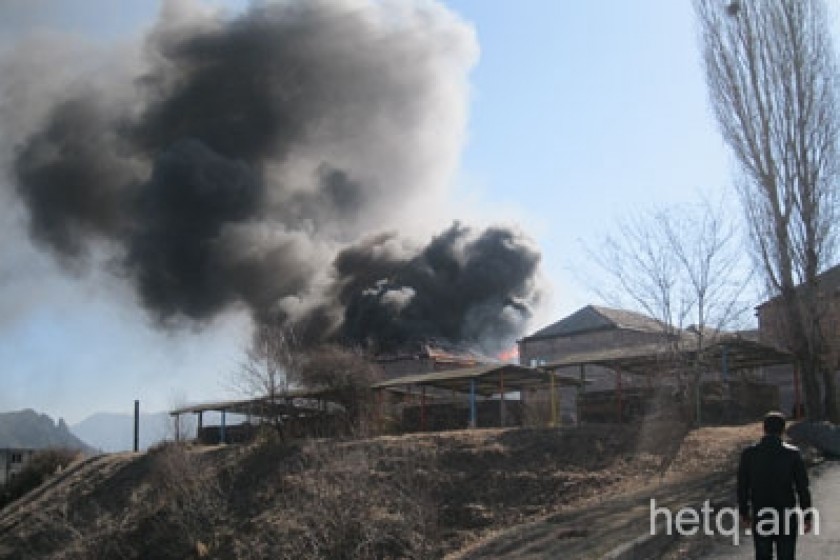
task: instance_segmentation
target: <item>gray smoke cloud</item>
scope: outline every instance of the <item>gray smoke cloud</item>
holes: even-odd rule
[[[539,254],[522,233],[500,226],[481,231],[456,224],[423,245],[410,227],[436,211],[454,169],[463,138],[468,93],[467,74],[478,53],[472,29],[437,3],[366,0],[305,0],[254,5],[247,13],[233,18],[181,3],[167,3],[139,50],[122,49],[117,56],[97,55],[103,62],[63,81],[44,71],[50,40],[13,50],[1,64],[16,80],[4,86],[0,112],[11,157],[4,157],[17,198],[25,205],[31,238],[67,265],[80,266],[92,251],[107,251],[121,274],[135,284],[142,305],[162,323],[208,320],[233,305],[246,305],[257,321],[280,319],[296,326],[307,341],[332,339],[386,349],[415,338],[435,337],[492,346],[518,335],[539,297],[538,274]],[[398,228],[408,237],[374,233]]]

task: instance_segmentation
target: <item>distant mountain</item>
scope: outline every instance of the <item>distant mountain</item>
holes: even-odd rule
[[[133,450],[134,418],[132,414],[110,413],[96,413],[78,423],[71,426],[72,432],[98,449],[105,452],[112,452]],[[165,412],[140,415],[139,440],[141,451],[165,439],[168,434],[169,415]]]
[[[92,447],[71,433],[63,419],[59,419],[57,423],[45,414],[40,414],[31,409],[21,411],[0,413],[0,447],[41,449],[51,447],[59,447],[77,449],[89,452],[93,451]]]

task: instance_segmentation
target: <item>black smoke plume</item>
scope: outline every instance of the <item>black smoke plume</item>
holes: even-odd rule
[[[392,230],[414,211],[435,212],[429,204],[451,173],[460,146],[466,103],[466,73],[476,55],[471,30],[439,4],[360,0],[302,1],[258,5],[240,17],[185,13],[174,3],[165,4],[160,21],[144,41],[141,63],[129,82],[119,75],[72,81],[18,140],[10,170],[16,192],[28,210],[30,235],[65,263],[84,262],[93,247],[107,248],[136,287],[142,303],[161,323],[208,320],[231,306],[245,304],[258,321],[279,319],[298,326],[308,341],[331,339],[385,349],[412,340],[432,337],[494,346],[519,334],[539,293],[536,278],[540,255],[520,233],[498,226],[481,232],[456,224],[423,246],[390,233],[371,236],[377,230]],[[26,54],[17,52],[18,73],[26,67]],[[2,114],[15,114],[17,108],[6,106]]]
[[[478,233],[456,223],[417,253],[409,256],[390,255],[382,248],[394,240],[393,236],[381,235],[342,251],[336,260],[336,268],[343,284],[338,301],[345,307],[342,336],[354,344],[371,344],[383,349],[392,349],[414,340],[428,338],[463,342],[482,347],[493,346],[493,342],[505,341],[518,334],[525,321],[530,318],[530,308],[535,290],[534,281],[540,258],[527,240],[509,229],[493,228]]]

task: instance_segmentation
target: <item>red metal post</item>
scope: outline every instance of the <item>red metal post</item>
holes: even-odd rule
[[[426,405],[426,387],[424,384],[421,388],[420,416],[420,430],[424,432],[427,428]]]
[[[376,418],[378,429],[380,434],[384,432],[384,422],[383,399],[383,389],[379,389],[374,391],[375,398],[376,404]]]
[[[616,394],[617,416],[617,420],[620,424],[622,421],[623,406],[622,385],[622,372],[620,366],[616,371]]]
[[[477,428],[477,411],[476,394],[477,390],[475,377],[470,379],[469,394],[469,401],[470,413],[469,428]]]
[[[580,382],[577,389],[576,402],[577,422],[578,426],[582,425],[582,419],[583,409],[581,405],[581,395],[585,393],[586,377],[586,368],[585,364],[580,364]]]

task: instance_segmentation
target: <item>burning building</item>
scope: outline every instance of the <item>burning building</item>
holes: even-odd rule
[[[451,345],[442,344],[436,341],[427,342],[403,346],[394,351],[381,353],[376,356],[376,362],[382,370],[386,378],[393,378],[397,377],[472,367],[484,364],[495,363],[494,359],[466,348],[461,348]]]

